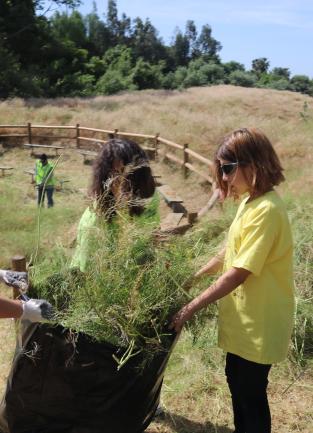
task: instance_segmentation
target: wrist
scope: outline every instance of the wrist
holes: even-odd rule
[[[15,318],[18,319],[22,318],[24,311],[23,305],[23,301],[19,300],[15,300],[14,303],[15,301],[16,309],[16,313]]]

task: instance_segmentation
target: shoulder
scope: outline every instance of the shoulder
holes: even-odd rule
[[[85,227],[92,226],[96,223],[97,217],[96,213],[88,207],[87,207],[82,215],[80,219],[79,226],[80,228]]]
[[[287,215],[285,206],[283,202],[279,196],[275,191],[270,191],[272,192],[267,193],[248,204],[244,217],[247,222],[253,220],[261,222],[262,221],[275,225],[283,218]]]
[[[253,202],[251,207],[252,211],[257,212],[261,212],[274,213],[278,212],[286,211],[284,203],[280,197],[276,192],[277,191],[271,191],[258,198]]]

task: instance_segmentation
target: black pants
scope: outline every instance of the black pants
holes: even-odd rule
[[[225,371],[232,399],[234,417],[235,433],[271,433],[271,418],[267,395],[268,376],[271,366],[257,363],[249,361],[231,353],[227,353]]]
[[[48,207],[53,207],[54,204],[53,197],[54,188],[50,186],[46,187],[44,191],[44,189],[43,186],[38,185],[37,187],[38,191],[37,200],[39,206],[41,202],[42,199],[42,206],[44,203],[44,198],[46,194],[47,196],[47,201]],[[43,194],[43,199],[42,197]]]

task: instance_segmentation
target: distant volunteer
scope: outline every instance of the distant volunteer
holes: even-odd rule
[[[47,205],[49,209],[54,206],[53,196],[55,181],[53,170],[53,165],[48,162],[47,154],[42,154],[36,162],[35,167],[35,180],[37,188],[38,193],[37,198],[38,205],[43,204],[44,202],[45,194],[47,197]]]
[[[11,318],[25,320],[32,322],[42,322],[51,319],[52,315],[52,307],[46,300],[30,299],[26,298],[25,300],[12,300],[0,296],[0,318]],[[4,282],[6,285],[17,288],[27,287],[27,274],[24,272],[17,272],[6,270],[0,270],[0,282]]]

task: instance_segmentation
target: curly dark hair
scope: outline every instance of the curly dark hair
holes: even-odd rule
[[[215,168],[215,175],[219,189],[220,188],[222,197],[226,197],[230,194],[228,189],[229,187],[228,183],[223,180],[223,176],[220,169],[220,159],[232,162],[237,162],[241,166],[251,166],[252,175],[247,180],[251,188],[251,194],[254,195],[256,194],[261,195],[268,191],[285,180],[283,173],[283,169],[273,146],[270,141],[263,132],[255,128],[242,128],[233,131],[222,139],[215,154],[214,162]]]
[[[129,196],[128,203],[129,212],[131,215],[140,214],[143,210],[143,206],[135,199],[143,199],[151,197],[154,193],[155,189],[155,183],[147,157],[143,149],[134,141],[124,139],[112,138],[102,148],[95,161],[93,167],[92,181],[90,191],[91,196],[96,199],[98,210],[109,218],[111,218],[116,204],[115,197],[111,189],[112,184],[109,182],[115,178],[123,178],[123,191]],[[115,164],[120,164],[122,168],[118,173],[115,168]]]

